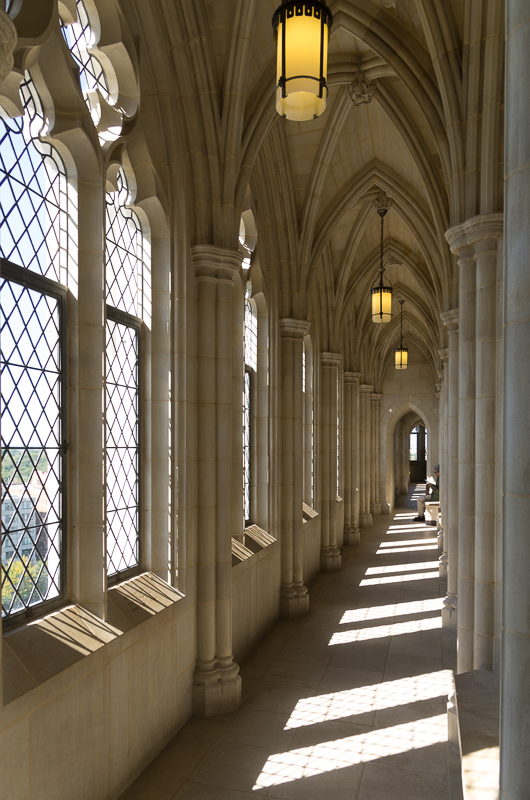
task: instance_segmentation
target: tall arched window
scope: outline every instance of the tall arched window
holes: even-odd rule
[[[250,523],[252,514],[251,503],[252,488],[251,484],[252,454],[251,450],[252,440],[252,402],[253,386],[257,369],[258,344],[257,335],[257,317],[252,299],[250,282],[247,286],[245,298],[244,333],[244,349],[245,367],[243,401],[243,460],[244,510],[245,526]]]
[[[57,150],[42,138],[47,135],[47,123],[40,100],[30,76],[27,72],[20,91],[25,114],[13,120],[0,108],[0,249],[2,258],[0,285],[0,354],[2,482],[2,617],[13,618],[28,614],[36,607],[56,603],[64,596],[66,583],[65,532],[65,389],[64,380],[65,304],[67,283],[75,290],[76,224],[74,193],[68,183],[64,164]]]
[[[150,300],[146,277],[149,273],[149,249],[138,214],[130,207],[130,197],[124,170],[118,172],[116,191],[107,193],[106,206],[106,421],[105,433],[106,453],[106,498],[107,576],[125,577],[140,565],[140,355],[142,322],[145,314],[149,312]]]

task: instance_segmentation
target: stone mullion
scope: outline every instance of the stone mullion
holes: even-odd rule
[[[360,475],[361,490],[360,527],[365,528],[372,527],[372,515],[370,509],[370,412],[370,394],[373,390],[373,386],[364,384],[360,386],[360,462],[361,466]]]
[[[206,245],[193,247],[192,252],[198,286],[198,409],[197,418],[199,495],[198,510],[198,543],[197,664],[194,677],[193,696],[194,713],[207,716],[232,710],[240,704],[241,680],[232,655],[231,562],[231,525],[232,385],[232,294],[234,278],[241,262],[241,254]]]
[[[93,182],[78,179],[78,276],[77,299],[71,292],[68,296],[69,391],[70,461],[69,519],[71,524],[71,599],[101,617],[105,616],[106,600],[106,549],[104,511],[105,501],[105,465],[103,456],[105,444],[103,417],[105,397],[104,390],[105,340],[105,265],[104,242],[104,181],[95,176]]]
[[[528,755],[530,751],[530,697],[528,677],[530,672],[530,581],[527,574],[530,561],[530,488],[528,478],[530,438],[528,399],[530,395],[530,361],[528,357],[528,344],[530,340],[530,296],[528,290],[528,259],[530,251],[530,227],[528,223],[528,206],[530,195],[530,140],[526,83],[521,83],[521,76],[527,73],[530,24],[527,4],[514,0],[506,0],[505,208],[506,212],[504,294],[505,325],[504,330],[503,446],[504,454],[502,582],[503,596],[500,725],[500,800],[524,800],[528,795]]]
[[[338,371],[341,359],[341,354],[323,352],[321,356],[321,451],[322,455],[321,466],[321,495],[322,499],[321,510],[321,548],[320,565],[322,570],[327,571],[340,569],[341,561],[340,552],[337,545],[337,439]]]
[[[171,530],[169,499],[170,485],[170,447],[169,436],[171,416],[170,412],[169,382],[171,351],[171,342],[167,332],[171,329],[171,307],[169,287],[169,241],[153,237],[151,243],[151,252],[152,262],[158,266],[152,273],[153,282],[151,352],[151,373],[152,377],[149,415],[151,426],[151,469],[149,477],[151,488],[150,521],[151,528],[150,557],[149,569],[168,582],[170,578],[169,571],[172,566],[168,558],[168,540]]]
[[[448,407],[447,411],[448,423],[448,452],[445,473],[441,478],[445,483],[447,516],[444,522],[444,537],[447,541],[447,594],[443,601],[442,616],[442,623],[444,627],[457,633],[458,563],[458,414],[458,309],[442,313],[442,320],[448,331],[447,392]]]
[[[280,319],[281,348],[282,446],[281,462],[282,470],[281,551],[281,577],[280,612],[283,617],[290,618],[298,617],[307,614],[309,607],[309,595],[303,580],[303,462],[304,458],[303,437],[303,415],[304,399],[302,387],[303,353],[303,337],[308,334],[310,324],[306,321],[291,319]]]
[[[353,390],[352,403],[352,532],[350,538],[350,544],[358,544],[360,541],[359,520],[360,514],[360,447],[359,443],[360,429],[360,394],[359,389],[360,373],[350,373],[353,377],[352,392]]]

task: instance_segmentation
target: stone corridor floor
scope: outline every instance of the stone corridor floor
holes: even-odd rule
[[[441,603],[445,587],[439,576],[436,528],[411,521],[416,513],[412,493],[401,498],[393,516],[376,516],[373,528],[361,530],[361,545],[343,548],[341,572],[319,574],[310,587],[310,614],[301,620],[279,621],[251,655],[242,662],[243,702],[237,712],[208,719],[192,718],[123,795],[121,800],[248,800],[260,796],[295,800],[461,800],[459,765],[453,746],[447,744],[447,700],[456,659],[454,636],[441,628]]]

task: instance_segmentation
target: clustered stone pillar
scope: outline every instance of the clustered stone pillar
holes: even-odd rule
[[[344,543],[351,545],[359,544],[360,540],[359,523],[359,386],[360,373],[344,372],[344,418],[345,422],[344,435],[344,492],[345,510]]]
[[[281,448],[282,489],[281,502],[281,577],[280,612],[282,617],[293,618],[305,615],[309,609],[309,595],[303,580],[303,543],[302,539],[303,517],[303,469],[304,457],[303,416],[304,412],[303,377],[303,339],[309,332],[310,322],[285,318],[280,320],[281,352],[282,424]]]
[[[241,265],[241,253],[208,245],[191,247],[198,287],[198,312],[197,341],[198,383],[197,398],[198,486],[197,607],[197,659],[193,688],[193,707],[195,715],[206,716],[228,712],[239,706],[241,695],[241,678],[232,654],[231,557],[232,357],[232,297],[233,283]]]
[[[373,386],[364,384],[360,385],[360,486],[361,490],[360,511],[360,527],[365,528],[372,527],[372,515],[370,509],[371,490],[370,471],[370,431],[371,423],[370,395],[373,390]]]
[[[442,369],[439,374],[440,378],[439,430],[440,456],[439,462],[440,470],[440,475],[446,475],[447,453],[448,397],[447,375],[448,367],[447,363],[448,349],[438,351],[442,362]],[[439,498],[442,523],[442,553],[439,559],[439,574],[441,578],[446,579],[447,575],[448,552],[447,549],[447,537],[444,530],[447,517],[446,493],[444,489],[443,481],[440,481],[440,487]]]
[[[447,414],[448,432],[447,457],[442,477],[446,511],[446,518],[444,518],[444,537],[447,549],[447,594],[443,601],[442,616],[443,627],[456,633],[457,629],[458,560],[458,409],[458,310],[450,310],[441,315],[442,320],[448,331],[447,390]]]
[[[458,388],[459,395],[458,416],[459,427],[458,436],[459,492],[458,547],[458,631],[457,672],[473,670],[474,625],[475,518],[475,329],[476,281],[473,246],[468,243],[463,224],[445,233],[451,248],[459,257],[459,365]]]
[[[342,356],[338,353],[322,352],[321,357],[321,505],[321,547],[320,566],[323,571],[340,570],[341,562],[340,552],[337,544],[337,433],[338,385],[338,371]]]
[[[474,669],[495,669],[495,631],[496,501],[495,485],[497,453],[496,447],[497,383],[497,277],[498,243],[503,234],[503,216],[499,213],[481,217],[477,235],[481,237],[475,242],[476,282],[476,455],[475,478],[475,584]]]
[[[528,796],[528,755],[530,751],[530,698],[529,685],[530,663],[530,581],[527,574],[530,561],[530,485],[528,480],[530,453],[529,402],[530,392],[530,360],[527,355],[530,338],[530,296],[528,291],[530,242],[530,227],[528,223],[528,208],[530,200],[530,143],[528,111],[529,103],[528,83],[521,79],[528,69],[528,42],[530,38],[530,18],[527,5],[516,0],[506,0],[505,211],[505,265],[504,392],[504,466],[503,593],[500,743],[500,797],[505,800],[525,800]]]
[[[380,488],[380,403],[382,395],[378,393],[372,393],[370,397],[370,415],[371,419],[370,426],[370,483],[371,489],[370,502],[370,506],[373,516],[381,515]]]
[[[453,252],[458,253],[460,270],[459,277],[460,302],[459,317],[459,570],[458,597],[458,651],[457,670],[463,672],[480,668],[495,669],[495,611],[494,607],[496,562],[495,540],[496,534],[496,496],[494,491],[497,455],[496,436],[497,380],[497,331],[496,324],[497,302],[498,242],[503,232],[503,216],[493,213],[475,217],[447,232],[446,236]]]

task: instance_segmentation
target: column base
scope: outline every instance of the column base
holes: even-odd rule
[[[215,662],[198,666],[195,671],[192,692],[192,705],[194,715],[206,717],[227,713],[236,710],[241,704],[241,677],[239,673],[239,667],[230,657],[221,667]]]
[[[381,515],[381,505],[379,501],[372,503],[372,516],[377,516]]]
[[[457,599],[454,597],[446,596],[443,601],[441,616],[442,616],[442,626],[443,628],[456,634],[457,632]]]
[[[280,595],[280,610],[279,608],[280,617],[286,619],[293,619],[302,617],[307,615],[309,610],[309,592],[305,585],[302,584],[298,585],[293,585],[282,587]]]
[[[360,519],[360,528],[371,528],[373,523],[372,514],[368,511],[364,511],[366,512],[361,512]]]
[[[447,570],[448,558],[446,554],[442,554],[439,558],[439,577],[445,579],[447,578]]]
[[[344,538],[343,540],[345,545],[356,545],[360,544],[360,532],[358,526],[349,525],[344,527]]]
[[[321,550],[320,559],[320,567],[321,571],[326,572],[337,571],[341,569],[341,556],[340,551],[336,548],[327,548]]]

